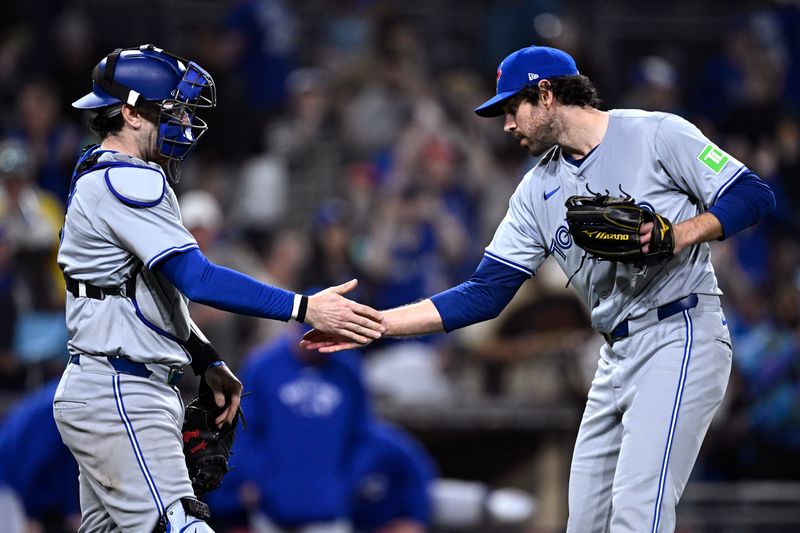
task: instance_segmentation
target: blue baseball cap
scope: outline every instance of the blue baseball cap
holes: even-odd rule
[[[507,56],[500,64],[497,71],[497,84],[496,95],[474,110],[476,114],[483,117],[493,117],[503,115],[502,107],[506,101],[514,96],[524,87],[540,80],[563,76],[579,74],[575,61],[570,55],[561,50],[543,46],[531,46],[519,50]]]

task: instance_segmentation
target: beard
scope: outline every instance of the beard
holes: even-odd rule
[[[553,117],[550,121],[542,123],[534,127],[530,128],[530,132],[525,134],[523,138],[525,142],[524,146],[531,155],[535,157],[541,156],[545,152],[558,143],[558,140],[563,128],[560,122],[557,118]]]

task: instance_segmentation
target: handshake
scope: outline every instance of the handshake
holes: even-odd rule
[[[327,353],[356,348],[363,347],[377,339],[390,336],[421,335],[444,331],[444,326],[440,315],[430,298],[404,306],[385,311],[379,311],[347,299],[343,295],[353,290],[358,285],[355,279],[344,284],[326,289],[308,298],[308,304],[304,322],[310,325],[314,328],[306,333],[300,343],[301,348]]]
[[[353,301],[343,296],[356,288],[358,282],[354,279],[343,284],[329,288],[308,297],[307,307],[303,321],[313,327],[303,338],[300,343],[301,347],[322,352],[332,352],[365,346],[383,336],[386,331],[383,314],[368,306]]]

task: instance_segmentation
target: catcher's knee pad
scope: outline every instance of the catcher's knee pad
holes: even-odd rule
[[[175,502],[166,509],[165,513],[159,520],[153,533],[214,533],[213,529],[205,522],[210,518],[209,507],[204,503],[194,498],[184,498]]]

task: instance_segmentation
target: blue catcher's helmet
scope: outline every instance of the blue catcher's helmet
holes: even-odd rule
[[[101,112],[126,104],[139,108],[158,118],[159,133],[158,140],[159,153],[168,159],[167,173],[174,183],[180,178],[180,164],[209,126],[197,114],[198,108],[210,108],[216,106],[216,89],[212,77],[196,63],[178,57],[152,45],[143,45],[135,48],[117,49],[100,61],[93,71],[93,83],[92,92],[74,102],[73,107]]]

